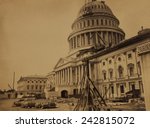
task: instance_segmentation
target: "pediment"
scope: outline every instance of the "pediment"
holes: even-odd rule
[[[55,69],[63,65],[68,62],[68,60],[64,58],[60,58],[55,67]]]

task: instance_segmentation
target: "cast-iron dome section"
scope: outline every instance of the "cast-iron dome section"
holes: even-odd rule
[[[119,27],[119,21],[115,16],[111,10],[105,3],[104,1],[93,1],[84,5],[80,10],[76,19],[72,25],[72,32],[69,36],[68,39],[70,50],[70,54],[77,52],[77,51],[93,47],[102,47],[104,42],[105,42],[106,47],[113,47],[121,42],[125,38],[125,34],[123,30],[120,28]],[[92,40],[91,38],[94,36],[94,37]],[[100,38],[97,37],[99,36]]]

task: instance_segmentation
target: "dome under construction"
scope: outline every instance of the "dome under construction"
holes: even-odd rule
[[[102,1],[92,0],[91,2],[87,2],[80,10],[78,14],[77,18],[72,25],[72,32],[69,36],[68,38],[70,49],[70,53],[74,53],[74,52],[92,47],[98,48],[107,47],[112,47],[118,44],[125,38],[125,34],[123,30],[120,28],[119,27],[119,21],[108,6],[106,5],[104,1]]]

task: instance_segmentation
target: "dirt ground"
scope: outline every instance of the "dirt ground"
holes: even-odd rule
[[[49,109],[33,108],[29,108],[13,107],[14,100],[15,101],[17,100],[15,99],[7,99],[3,100],[0,100],[0,111],[73,111],[73,110],[75,106],[71,105],[68,103],[57,103],[57,108]],[[109,107],[110,105],[113,111],[145,111],[145,106],[142,102],[141,104],[137,103],[121,103],[109,104],[108,102]],[[42,99],[44,100],[34,100],[38,103],[39,102],[44,102],[47,100]]]
[[[13,104],[15,100],[16,102],[16,99],[9,99],[5,100],[0,100],[0,111],[72,111],[74,107],[75,106],[72,106],[67,103],[57,103],[57,108],[49,109],[34,108],[28,108],[14,107]],[[37,104],[38,102],[42,102],[46,100],[36,100]]]

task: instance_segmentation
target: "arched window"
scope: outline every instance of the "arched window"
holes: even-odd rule
[[[105,66],[105,64],[107,63],[103,62],[103,66]]]
[[[134,76],[134,64],[128,64],[128,66],[129,76]]]
[[[113,69],[109,69],[109,78],[112,79],[113,79]]]
[[[109,64],[112,64],[112,60],[109,60]]]
[[[119,78],[123,78],[123,68],[124,67],[120,66],[118,68],[118,74]]]
[[[102,71],[103,77],[103,79],[106,80],[107,78],[107,74],[105,70]]]
[[[120,56],[118,59],[118,61],[121,61],[122,60]]]

